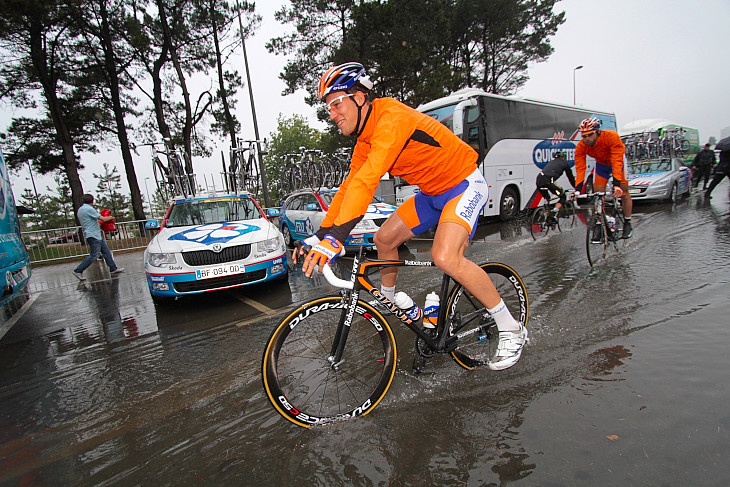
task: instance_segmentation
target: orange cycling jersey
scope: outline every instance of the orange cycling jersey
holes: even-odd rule
[[[575,154],[576,180],[578,186],[582,184],[585,180],[586,164],[586,155],[593,157],[598,164],[611,166],[614,177],[623,180],[623,170],[625,147],[620,137],[617,132],[609,130],[602,130],[600,133],[594,146],[591,147],[586,145],[583,140],[579,141],[576,147]]]
[[[478,157],[476,151],[456,136],[445,126],[433,118],[419,112],[392,98],[380,98],[372,101],[372,107],[365,120],[365,125],[353,152],[349,173],[333,200],[317,234],[321,239],[326,232],[343,242],[352,229],[366,212],[381,178],[387,172],[394,176],[401,176],[410,184],[416,185],[427,195],[438,195],[454,187],[475,171]]]

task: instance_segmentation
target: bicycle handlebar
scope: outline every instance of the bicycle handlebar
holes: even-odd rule
[[[340,278],[335,275],[329,264],[325,264],[323,267],[323,274],[327,281],[332,285],[336,287],[351,290],[354,288],[354,283]]]

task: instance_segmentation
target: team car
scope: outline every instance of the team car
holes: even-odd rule
[[[144,251],[144,264],[149,291],[156,300],[183,296],[259,283],[287,277],[286,248],[280,231],[265,215],[255,200],[249,194],[208,195],[175,199],[160,224],[156,219],[146,222],[145,227],[149,229],[159,228],[159,232],[150,242]],[[268,216],[278,216],[278,210],[271,210]]]
[[[691,170],[687,167],[677,158],[662,158],[633,162],[628,165],[628,175],[629,192],[633,200],[651,199],[676,201],[682,195],[689,194],[691,183]]]
[[[302,240],[312,235],[318,230],[337,191],[336,189],[327,189],[322,191],[304,190],[292,194],[286,198],[282,206],[281,215],[279,219],[279,227],[284,237],[286,245],[293,246],[294,240]],[[375,249],[373,238],[374,234],[390,215],[396,210],[395,206],[382,202],[378,198],[374,198],[362,220],[356,225],[344,243],[345,248],[356,248],[362,246],[369,250]]]

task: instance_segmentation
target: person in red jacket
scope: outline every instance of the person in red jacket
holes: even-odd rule
[[[116,230],[114,217],[112,219],[101,223],[100,228],[104,232],[105,236],[109,236],[113,235]],[[99,214],[103,217],[108,217],[112,216],[111,210],[106,209],[102,209]]]
[[[392,98],[369,99],[369,92],[373,85],[361,64],[350,62],[328,69],[320,78],[318,96],[326,104],[331,120],[336,124],[343,135],[357,137],[348,175],[333,200],[318,232],[303,242],[312,246],[303,263],[303,270],[309,278],[316,267],[332,261],[345,250],[341,244],[364,215],[382,176],[386,173],[402,177],[411,184],[418,185],[421,191],[401,205],[378,230],[374,237],[380,259],[398,259],[398,247],[413,237],[438,224],[432,248],[432,258],[437,267],[467,288],[493,315],[500,333],[497,353],[488,366],[494,370],[506,369],[519,361],[528,334],[524,325],[513,318],[488,275],[475,263],[465,258],[464,253],[475,231],[479,215],[488,198],[489,187],[477,166],[478,153],[442,124]],[[381,292],[390,300],[394,299],[397,267],[381,270]],[[293,254],[294,263],[304,252],[296,248]]]
[[[596,161],[595,170],[594,191],[599,192],[604,192],[609,178],[613,175],[613,198],[621,198],[625,222],[622,238],[630,238],[633,232],[631,222],[632,207],[633,203],[629,191],[625,167],[626,161],[624,156],[625,147],[617,132],[609,130],[600,130],[600,120],[592,117],[582,121],[579,127],[582,139],[578,142],[575,152],[576,182],[576,191],[578,195],[582,191],[585,180],[586,166],[586,155],[593,157]]]

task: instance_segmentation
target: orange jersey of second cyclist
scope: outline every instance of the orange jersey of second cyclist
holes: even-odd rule
[[[593,157],[598,164],[611,166],[614,176],[623,174],[623,170],[625,147],[620,137],[617,132],[610,130],[602,130],[596,141],[595,145],[591,147],[586,145],[583,140],[579,141],[576,147],[575,153],[576,183],[579,184],[585,181],[586,163],[586,155]]]
[[[416,185],[427,195],[438,195],[452,188],[474,172],[478,155],[471,147],[456,136],[445,126],[433,118],[419,112],[392,98],[380,98],[372,101],[372,109],[367,117],[363,131],[359,136],[352,157],[349,173],[332,202],[325,218],[321,224],[322,228],[334,227],[330,234],[343,241],[357,222],[366,212],[381,178],[386,172],[403,178],[410,184]]]

